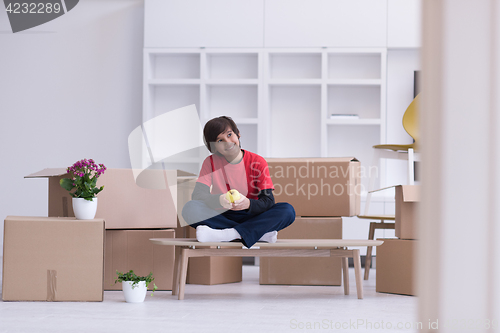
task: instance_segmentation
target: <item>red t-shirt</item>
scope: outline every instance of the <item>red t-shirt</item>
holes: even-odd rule
[[[260,190],[267,189],[275,189],[270,176],[268,165],[264,158],[254,153],[242,149],[244,154],[242,161],[236,164],[231,164],[222,156],[214,154],[211,156],[213,160],[214,173],[212,170],[211,160],[209,155],[203,162],[199,177],[197,181],[211,187],[212,185],[211,194],[220,194],[228,192],[222,169],[225,171],[230,189],[235,189],[250,199],[258,199],[258,194]]]

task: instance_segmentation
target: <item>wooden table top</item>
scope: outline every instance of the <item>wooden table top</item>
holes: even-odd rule
[[[311,248],[317,247],[326,248],[346,247],[359,246],[377,246],[382,245],[384,241],[378,240],[342,239],[278,239],[276,243],[257,242],[252,248],[256,247],[263,248],[290,248],[288,247]],[[194,246],[212,246],[237,247],[242,248],[243,244],[239,242],[205,242],[203,243],[199,242],[194,238],[153,238],[149,240],[158,245]]]

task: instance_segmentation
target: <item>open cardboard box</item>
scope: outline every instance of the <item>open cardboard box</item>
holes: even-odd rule
[[[417,221],[416,216],[418,205],[419,200],[420,202],[420,185],[396,185],[372,191],[370,193],[393,189],[395,190],[395,236],[401,239],[418,239],[417,234],[416,225]]]
[[[98,201],[96,217],[106,219],[106,229],[141,229],[150,228],[157,229],[177,227],[177,205],[178,189],[186,188],[198,178],[194,175],[180,170],[142,170],[136,180],[133,169],[107,169],[105,173],[98,178],[97,186],[104,186],[104,190],[97,195]],[[68,177],[65,168],[49,168],[29,175],[24,178],[48,178],[49,183],[48,190],[48,215],[55,217],[74,217],[70,193],[59,185],[60,179]],[[182,193],[179,197],[185,197]]]
[[[359,215],[360,210],[361,174],[360,162],[355,157],[346,157],[342,158],[266,158],[271,176],[275,189],[273,193],[276,202],[289,202],[294,208],[297,216],[322,216],[326,217],[339,216],[352,216]]]
[[[400,185],[395,187],[396,188],[395,197],[396,205],[395,236],[401,239],[417,239],[416,223],[417,223],[416,215],[418,207],[418,203],[420,200],[420,185]]]

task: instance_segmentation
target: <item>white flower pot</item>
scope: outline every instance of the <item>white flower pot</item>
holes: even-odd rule
[[[146,282],[144,281],[139,281],[137,285],[133,288],[133,282],[131,281],[122,281],[122,288],[125,298],[126,302],[131,303],[135,303],[144,302],[147,292]]]
[[[83,198],[72,198],[72,203],[73,209],[76,219],[82,220],[93,219],[95,218],[97,207],[97,197],[94,197],[92,201],[87,200]]]

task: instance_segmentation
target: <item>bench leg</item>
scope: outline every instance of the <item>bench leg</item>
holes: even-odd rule
[[[341,258],[342,262],[343,282],[344,286],[344,291],[345,295],[349,295],[349,276],[348,267],[349,269],[348,262],[348,257],[343,257]]]
[[[178,295],[179,281],[180,267],[180,259],[181,247],[179,246],[174,246],[175,248],[175,252],[174,269],[173,273],[172,290],[172,295]]]
[[[360,254],[359,249],[352,250],[353,252],[353,257],[355,273],[356,285],[358,299],[362,299],[363,297],[363,286],[362,284],[363,282],[361,274],[361,265]]]
[[[368,280],[369,276],[369,272],[371,264],[372,254],[372,246],[368,246],[367,249],[365,260],[365,267],[364,280]],[[368,238],[369,240],[373,240],[374,238],[374,234],[377,222],[371,222],[370,225],[369,230],[369,234]]]
[[[187,277],[188,259],[188,253],[189,249],[185,248],[184,247],[181,251],[180,266],[180,277],[179,292],[178,299],[180,300],[184,299],[184,293],[186,282]]]

